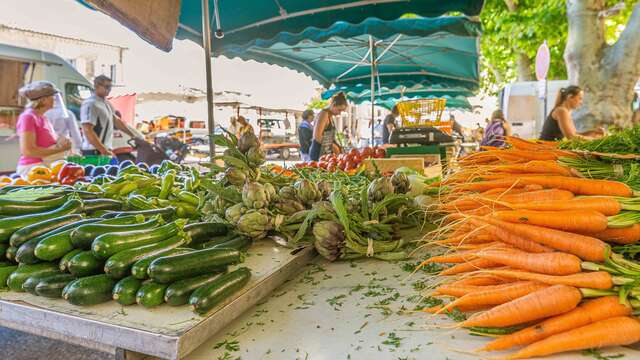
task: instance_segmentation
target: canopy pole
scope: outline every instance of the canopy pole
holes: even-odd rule
[[[212,69],[211,34],[211,28],[209,12],[209,0],[202,0],[202,22],[203,34],[202,38],[205,55],[206,81],[207,105],[207,116],[209,132],[209,151],[210,161],[213,167],[215,163],[214,159],[215,155],[215,142],[213,139],[215,129],[214,112],[214,99],[212,77]]]
[[[372,36],[369,36],[369,40],[371,63],[371,90],[370,88],[371,96],[371,147],[375,146],[375,93],[375,80],[377,68],[376,61],[375,44]]]

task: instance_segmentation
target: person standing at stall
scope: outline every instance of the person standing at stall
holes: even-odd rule
[[[237,124],[237,126],[236,135],[238,139],[245,133],[247,132],[254,133],[254,129],[253,128],[249,123],[247,119],[243,116],[238,116],[236,120]]]
[[[556,102],[554,107],[545,120],[540,136],[540,140],[555,141],[565,138],[569,139],[576,138],[582,138],[589,139],[602,137],[605,133],[604,129],[600,128],[579,133],[577,131],[570,112],[581,106],[583,97],[583,92],[581,88],[575,85],[571,85],[560,89],[556,98]]]
[[[83,133],[82,155],[101,155],[114,156],[112,149],[114,127],[122,131],[132,138],[137,137],[118,116],[116,116],[114,107],[106,98],[110,94],[112,87],[112,81],[108,76],[100,75],[94,79],[94,94],[82,102],[80,114]]]
[[[310,157],[309,152],[313,136],[313,122],[314,114],[313,110],[307,109],[302,114],[302,120],[298,128],[298,134],[300,146],[300,150],[301,160],[306,162],[310,161]]]
[[[330,154],[339,151],[339,147],[335,141],[336,127],[334,121],[334,117],[339,115],[346,110],[348,105],[346,97],[344,93],[340,92],[332,97],[329,107],[322,110],[317,114],[314,123],[313,137],[309,153],[311,160],[318,161],[321,155],[326,154]]]
[[[16,126],[16,131],[19,137],[20,150],[21,155],[17,165],[16,171],[20,176],[25,177],[31,168],[44,164],[45,158],[60,155],[71,148],[71,142],[65,137],[57,138],[51,124],[44,115],[54,104],[54,96],[59,96],[59,91],[52,83],[45,81],[35,81],[23,87],[19,90],[19,94],[29,100],[25,108],[19,117]]]
[[[72,152],[80,155],[82,143],[82,138],[79,129],[77,119],[73,112],[66,108],[66,107],[60,96],[54,96],[54,104],[53,108],[48,110],[44,115],[52,125],[55,133],[60,138],[62,137],[70,139],[72,144]]]
[[[397,116],[399,115],[399,111],[396,105],[394,105],[390,113],[385,117],[383,125],[382,134],[382,144],[388,144],[391,133],[395,130],[397,126],[396,121]]]
[[[493,112],[491,116],[491,120],[484,131],[484,133],[480,145],[483,146],[504,147],[506,145],[505,141],[505,137],[512,135],[511,127],[509,123],[505,118],[503,111],[498,109]]]

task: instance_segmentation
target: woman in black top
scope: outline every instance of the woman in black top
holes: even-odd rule
[[[312,121],[313,123],[314,114],[313,110],[305,110],[302,114],[302,121],[298,129],[298,134],[300,145],[301,161],[310,161],[309,152],[312,140],[313,134],[313,128]]]
[[[572,85],[565,88],[561,88],[557,96],[555,106],[546,118],[541,132],[540,139],[548,141],[556,141],[565,138],[569,139],[574,138],[595,138],[604,136],[604,129],[600,128],[580,133],[577,132],[570,112],[582,105],[583,93],[582,88]]]
[[[396,118],[399,114],[399,110],[398,110],[397,106],[393,106],[391,113],[386,116],[384,120],[382,134],[382,144],[388,144],[389,142],[391,133],[396,129]]]

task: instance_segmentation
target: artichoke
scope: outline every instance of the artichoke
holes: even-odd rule
[[[411,187],[410,181],[409,180],[406,174],[402,172],[395,172],[391,177],[391,183],[392,183],[395,190],[395,193],[400,194],[405,194],[409,192]]]
[[[244,185],[242,193],[242,199],[244,204],[247,208],[254,209],[258,209],[266,207],[269,201],[263,185],[259,183],[255,182],[249,182]]]
[[[245,154],[252,148],[258,147],[258,140],[256,136],[251,132],[244,132],[238,140],[238,142],[237,146],[240,151]]]
[[[298,200],[295,189],[291,186],[284,186],[279,189],[278,193],[278,197],[281,199],[286,199],[290,200],[299,201]]]
[[[265,183],[264,185],[263,183],[264,190],[267,197],[267,201],[270,202],[277,199],[277,193],[275,187],[270,183]]]
[[[275,203],[275,208],[281,213],[285,215],[290,215],[305,209],[303,205],[297,201],[288,199],[282,199]]]
[[[368,188],[368,195],[369,201],[374,202],[380,201],[384,199],[386,195],[394,193],[394,187],[389,177],[383,177],[375,179],[371,182]]]
[[[242,186],[245,182],[247,178],[247,175],[242,171],[234,167],[228,167],[224,173],[224,177],[227,182],[232,185],[238,186]]]
[[[317,185],[322,197],[322,199],[328,199],[330,194],[333,189],[333,187],[329,181],[323,180],[324,181],[320,181]]]
[[[224,216],[226,208],[231,205],[225,200],[220,196],[218,195],[204,205],[203,210],[204,212],[212,214],[216,214]]]
[[[257,167],[261,165],[265,162],[266,156],[265,152],[260,148],[258,146],[254,146],[249,149],[246,154],[247,161],[248,161],[250,165],[255,166]]]
[[[231,223],[236,224],[241,216],[245,213],[246,213],[247,209],[244,205],[243,203],[239,203],[227,208],[225,211],[225,219]]]
[[[250,237],[254,239],[259,239],[264,237],[271,228],[272,225],[269,216],[258,211],[254,210],[250,210],[240,217],[236,225],[237,231],[242,234]]]
[[[309,180],[304,179],[300,179],[294,183],[294,188],[298,199],[305,204],[310,206],[317,201],[321,200],[322,196],[316,184]]]
[[[334,261],[338,259],[342,253],[345,244],[344,229],[342,225],[333,221],[321,221],[314,224],[312,232],[314,236],[314,245],[316,249],[322,256],[330,261]]]

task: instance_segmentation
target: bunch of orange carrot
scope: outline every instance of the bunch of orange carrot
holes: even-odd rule
[[[579,178],[571,169],[558,165],[555,160],[560,156],[575,156],[569,152],[558,150],[551,144],[530,142],[509,138],[512,149],[504,150],[494,149],[470,155],[460,162],[461,170],[445,179],[439,184],[443,190],[437,209],[443,216],[442,226],[434,232],[429,243],[445,249],[443,254],[426,259],[422,264],[438,263],[451,265],[440,273],[444,280],[431,295],[452,298],[448,304],[423,310],[437,314],[454,310],[472,313],[460,326],[482,334],[502,335],[484,346],[479,351],[504,350],[521,347],[505,359],[521,359],[574,350],[629,344],[640,341],[640,322],[632,314],[634,308],[640,308],[640,264],[612,251],[611,244],[631,246],[640,241],[640,215],[629,216],[628,210],[640,210],[631,190],[625,183]]]

